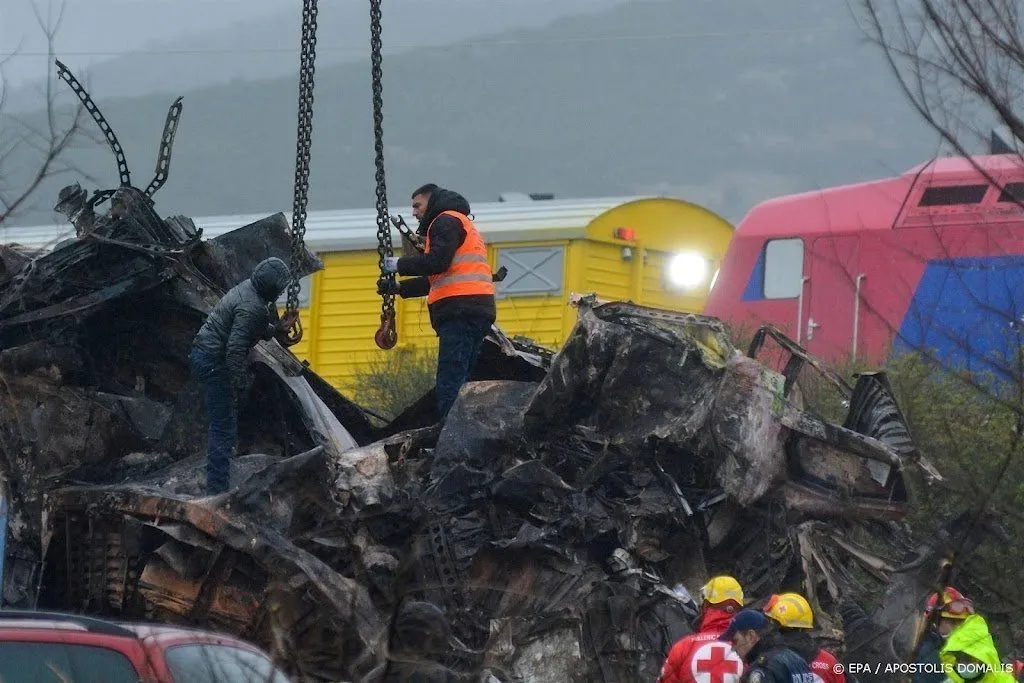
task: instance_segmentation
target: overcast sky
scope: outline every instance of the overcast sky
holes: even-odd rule
[[[105,97],[199,87],[229,80],[279,76],[295,70],[298,60],[302,0],[49,0],[0,0],[0,52],[8,94],[30,82],[40,82],[49,70],[45,35],[39,26],[34,6],[44,18],[62,16],[55,42],[57,56],[98,95]],[[391,53],[420,46],[445,44],[478,35],[520,27],[539,26],[565,15],[601,11],[629,0],[384,0],[385,49]],[[368,0],[321,0],[316,63],[325,64],[364,58],[368,51]]]
[[[0,5],[0,53],[10,56],[3,70],[10,84],[17,84],[46,72],[46,39],[39,27],[34,6],[44,18],[62,16],[56,47],[60,54],[86,65],[138,49],[157,41],[170,41],[188,34],[213,29],[224,29],[240,18],[259,18],[296,4],[293,0],[66,0],[62,3],[56,0],[4,0]]]

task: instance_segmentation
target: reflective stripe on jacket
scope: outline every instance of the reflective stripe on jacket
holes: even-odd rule
[[[465,239],[456,251],[448,270],[440,274],[429,276],[430,288],[427,298],[428,304],[432,304],[442,299],[455,296],[494,295],[495,291],[491,270],[487,257],[486,245],[472,221],[466,216],[454,211],[444,211],[439,215],[447,215],[457,218],[465,231]],[[430,232],[428,228],[425,250],[428,254],[431,247]]]
[[[963,683],[968,680],[978,683],[1014,683],[1013,675],[1005,671],[988,628],[987,623],[981,615],[973,614],[966,619],[952,631],[940,653],[940,658],[945,668],[948,679],[956,683]],[[974,662],[967,660],[963,655],[973,658]],[[958,671],[958,666],[964,667],[964,671]]]

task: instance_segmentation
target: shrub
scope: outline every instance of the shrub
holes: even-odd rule
[[[390,351],[373,353],[370,361],[354,378],[352,391],[354,399],[361,405],[387,421],[392,420],[434,387],[437,355],[436,350],[415,350],[408,348],[397,348]]]

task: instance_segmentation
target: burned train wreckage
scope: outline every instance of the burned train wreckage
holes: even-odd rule
[[[898,522],[909,504],[905,477],[911,471],[937,477],[915,448],[883,374],[864,374],[851,387],[774,329],[763,329],[746,355],[733,346],[718,320],[618,303],[581,302],[578,325],[557,355],[512,341],[494,329],[447,422],[438,429],[429,396],[382,428],[276,341],[261,342],[252,353],[256,382],[239,401],[240,441],[229,494],[201,499],[205,422],[187,361],[190,342],[215,301],[266,256],[290,257],[289,224],[281,213],[208,241],[186,217],[159,218],[149,192],[132,187],[121,154],[122,186],[89,199],[74,185],[59,197],[78,234],[43,253],[0,244],[0,474],[8,505],[4,605],[210,626],[262,644],[299,680],[382,680],[397,648],[395,616],[410,599],[437,606],[444,645],[434,659],[453,670],[496,681],[652,681],[672,641],[690,631],[695,605],[681,586],[696,587],[713,572],[729,571],[756,597],[787,587],[805,592],[817,609],[819,634],[849,648],[871,648],[873,635],[897,627],[883,616],[875,624],[852,603],[859,582],[872,578],[884,587],[905,551]],[[831,424],[802,409],[794,380],[805,366],[826,374],[850,406],[844,425]],[[769,340],[788,361],[778,373],[755,358]],[[180,105],[174,103],[158,166],[165,171]],[[299,277],[323,268],[317,256],[303,249]],[[925,578],[900,588],[924,598]],[[852,644],[851,632],[870,634]],[[107,198],[109,212],[94,211]]]

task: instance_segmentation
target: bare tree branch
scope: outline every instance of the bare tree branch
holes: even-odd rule
[[[35,125],[21,117],[6,116],[12,130],[3,136],[8,142],[0,148],[0,226],[8,221],[25,206],[48,178],[75,170],[66,160],[67,153],[82,133],[85,107],[77,102],[68,120],[61,122],[55,76],[48,75],[45,82],[45,124]],[[47,38],[47,62],[52,65],[55,56],[54,45],[63,17],[64,6],[61,2],[55,18],[50,6],[49,16],[44,19],[38,5],[32,4],[39,26]],[[34,170],[25,178],[11,170],[16,152],[24,151],[30,154],[37,160]],[[6,100],[6,90],[0,80],[0,113]]]

